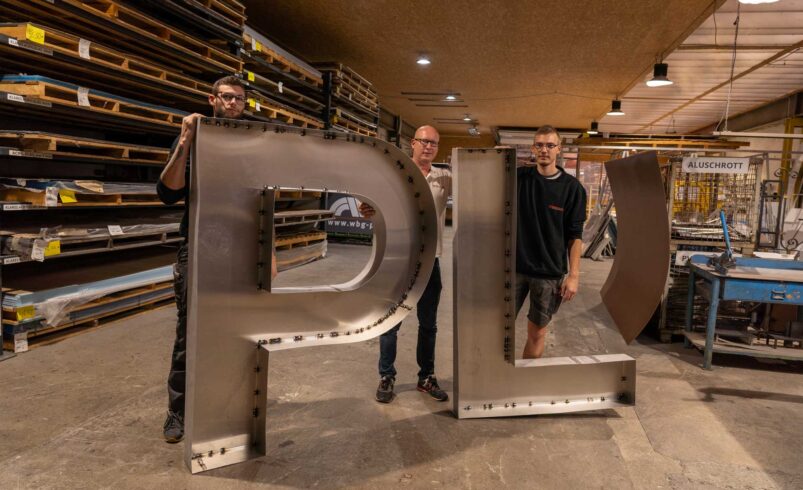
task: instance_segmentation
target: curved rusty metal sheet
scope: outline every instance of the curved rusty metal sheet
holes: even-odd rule
[[[626,342],[629,343],[638,336],[652,316],[663,295],[669,269],[669,226],[664,187],[656,154],[652,152],[645,152],[623,159],[606,162],[605,167],[611,186],[616,212],[618,233],[614,263],[607,279],[601,290],[602,300]]]

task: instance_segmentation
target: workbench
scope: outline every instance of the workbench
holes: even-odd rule
[[[748,355],[759,357],[780,357],[763,354],[756,350],[744,349],[722,348],[714,345],[717,314],[720,301],[727,300],[796,305],[803,305],[803,262],[785,260],[735,257],[735,265],[722,272],[708,264],[709,257],[702,255],[694,255],[689,261],[689,283],[685,330],[687,347],[693,343],[694,335],[692,331],[693,307],[697,279],[702,279],[709,289],[710,294],[704,295],[710,304],[706,327],[703,368],[711,369],[713,352]]]

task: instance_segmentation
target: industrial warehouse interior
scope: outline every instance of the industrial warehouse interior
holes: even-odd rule
[[[803,0],[486,1],[0,0],[0,279],[2,310],[0,366],[2,488],[542,488],[803,489],[803,49]]]

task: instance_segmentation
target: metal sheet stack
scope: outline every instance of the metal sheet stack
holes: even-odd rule
[[[2,268],[4,344],[19,352],[32,343],[63,334],[68,327],[92,324],[114,312],[129,311],[171,299],[171,273],[143,276],[148,283],[110,291],[95,286],[104,282],[125,283],[130,276],[166,268],[175,260],[181,206],[163,206],[155,194],[155,184],[186,113],[209,111],[206,97],[217,77],[243,73],[242,48],[245,7],[237,0],[0,0],[0,119],[0,212],[2,216]],[[39,302],[15,304],[28,295],[45,295],[64,287],[96,289],[102,293],[60,321],[41,323],[45,311]]]

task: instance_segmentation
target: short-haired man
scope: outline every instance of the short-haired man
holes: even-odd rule
[[[185,209],[179,231],[184,240],[177,253],[177,261],[174,267],[174,287],[178,316],[170,372],[167,380],[169,400],[169,408],[164,427],[164,437],[167,442],[174,443],[182,441],[184,433],[185,380],[186,356],[187,302],[188,230],[189,196],[189,156],[195,139],[197,122],[203,115],[196,113],[183,117],[181,132],[173,146],[170,156],[157,184],[157,192],[161,201],[167,204],[173,204],[183,199]],[[242,80],[234,76],[227,76],[216,81],[208,98],[214,117],[234,119],[242,119],[245,106],[245,86]],[[273,275],[276,275],[276,265],[273,259]]]
[[[562,301],[569,301],[576,295],[579,285],[579,268],[581,255],[583,226],[586,216],[586,193],[579,181],[556,164],[561,148],[561,137],[553,126],[542,126],[536,132],[532,149],[535,165],[526,165],[518,169],[518,213],[516,267],[516,309],[517,315],[529,293],[530,309],[528,315],[528,336],[523,352],[523,359],[538,358],[543,355],[548,324]]]
[[[438,220],[438,232],[435,264],[425,290],[417,304],[417,315],[419,324],[416,357],[419,367],[417,389],[428,394],[438,401],[448,401],[448,394],[441,389],[434,374],[434,362],[437,327],[437,313],[442,287],[439,259],[441,254],[447,202],[452,186],[452,176],[450,170],[433,167],[432,163],[438,153],[439,133],[433,126],[423,126],[418,128],[411,142],[413,152],[412,159],[426,178],[434,197]],[[397,333],[401,325],[400,323],[380,336],[380,350],[379,367],[380,381],[375,397],[378,402],[389,403],[395,398],[394,389],[396,370],[394,365],[397,351]],[[368,219],[375,214],[375,210],[363,202],[360,207],[360,212]]]

